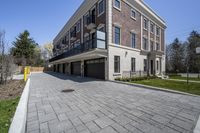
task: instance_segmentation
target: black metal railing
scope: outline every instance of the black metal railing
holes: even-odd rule
[[[93,40],[89,40],[69,50],[60,55],[57,56],[49,60],[49,62],[51,62],[62,59],[68,57],[79,54],[85,52],[86,52],[93,49],[97,48],[101,48],[103,47],[98,47],[97,42],[98,40],[103,41],[99,39],[91,39]]]
[[[88,25],[92,23],[95,24],[96,22],[95,15],[91,15],[87,17],[87,23],[86,24]]]
[[[76,30],[72,31],[70,35],[71,37],[72,39],[72,37],[76,38]]]

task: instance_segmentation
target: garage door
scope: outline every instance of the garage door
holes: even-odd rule
[[[103,58],[101,59],[89,60],[85,61],[85,71],[84,69],[85,73],[86,78],[87,77],[91,77],[101,79],[105,79],[105,59]]]
[[[71,74],[74,75],[81,76],[81,62],[75,62],[71,63]]]

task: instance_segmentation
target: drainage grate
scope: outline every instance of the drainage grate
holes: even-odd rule
[[[72,89],[64,89],[66,90],[62,90],[62,92],[67,93],[75,91]]]

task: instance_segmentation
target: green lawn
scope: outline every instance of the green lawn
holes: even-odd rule
[[[186,77],[182,77],[177,75],[178,76],[169,76],[170,79],[176,79],[183,80],[187,80],[187,78]],[[200,81],[200,78],[193,78],[189,77],[189,80],[198,81]]]
[[[167,80],[157,79],[151,79],[153,80],[148,80],[136,81],[132,82],[135,83],[140,84],[147,85],[151,86],[164,88],[174,90],[185,92],[193,94],[200,95],[200,83],[191,83],[187,84],[186,82],[174,81]]]
[[[17,106],[20,98],[19,97],[11,100],[4,100],[0,101],[0,133],[7,133],[9,129],[9,127],[11,123],[10,119],[13,117]]]

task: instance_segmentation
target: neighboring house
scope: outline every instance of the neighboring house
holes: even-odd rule
[[[165,72],[165,33],[166,25],[164,21],[150,8],[141,0],[85,0],[82,4],[55,38],[53,42],[54,48],[53,50],[54,56],[50,61],[54,66],[54,71],[67,74],[98,78],[109,80],[113,80],[117,77],[127,76],[128,74],[137,75],[160,75]]]

